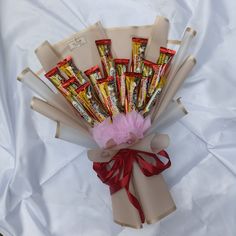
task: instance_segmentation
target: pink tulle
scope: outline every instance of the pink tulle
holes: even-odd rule
[[[90,130],[94,139],[101,148],[105,148],[112,145],[118,145],[124,143],[132,143],[137,139],[141,139],[146,131],[151,125],[151,121],[149,116],[144,119],[142,115],[135,111],[132,111],[126,114],[121,113],[113,118],[113,122],[112,124],[109,117],[104,121]]]

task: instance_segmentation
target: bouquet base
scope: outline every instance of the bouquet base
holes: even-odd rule
[[[173,200],[163,177],[161,174],[147,177],[142,173],[140,169],[136,163],[134,163],[132,176],[129,187],[129,191],[137,198],[140,204],[145,217],[145,223],[150,224],[154,223],[160,220],[176,210],[176,206]],[[121,190],[111,195],[112,200],[113,216],[115,222],[120,225],[135,228],[142,228],[142,222],[138,211],[131,203],[129,199],[125,188],[122,188]]]

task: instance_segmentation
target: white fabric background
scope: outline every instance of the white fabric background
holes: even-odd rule
[[[78,236],[130,236],[135,235],[160,236],[216,236],[221,235],[236,236],[236,108],[236,65],[235,61],[236,53],[235,47],[236,37],[236,2],[232,0],[219,1],[181,0],[149,0],[145,1],[121,0],[117,1],[101,0],[59,0],[0,0],[0,147],[0,232],[7,236],[59,236],[63,235]],[[92,170],[92,165],[87,159],[85,150],[78,146],[54,138],[55,123],[29,109],[30,100],[34,93],[16,80],[16,76],[28,65],[33,69],[38,69],[39,65],[34,54],[34,49],[47,38],[51,43],[58,41],[94,22],[101,20],[106,27],[113,26],[152,24],[156,15],[163,15],[169,18],[171,23],[171,38],[178,39],[187,25],[196,28],[198,32],[192,51],[197,56],[198,64],[177,95],[181,97],[190,114],[179,122],[166,130],[171,138],[171,144],[168,149],[173,165],[164,174],[178,208],[176,212],[154,225],[148,225],[140,230],[123,228],[113,223],[108,187],[103,185]]]

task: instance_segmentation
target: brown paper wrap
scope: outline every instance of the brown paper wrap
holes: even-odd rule
[[[76,66],[84,71],[93,66],[98,64],[100,68],[102,68],[100,58],[96,47],[95,40],[110,38],[112,41],[112,53],[114,58],[130,58],[132,49],[131,44],[132,37],[136,37],[149,38],[146,54],[147,58],[151,58],[157,59],[159,54],[159,46],[166,46],[167,42],[169,27],[169,20],[161,16],[157,16],[153,25],[120,27],[110,28],[104,29],[99,21],[98,22],[75,34],[66,39],[59,42],[51,46],[47,41],[45,42],[35,50],[36,55],[45,71],[47,71],[57,64],[60,59],[65,57],[71,55]]]
[[[133,168],[132,177],[129,185],[131,193],[135,195],[141,205],[146,219],[146,223],[150,224],[155,222],[161,219],[175,210],[176,208],[175,204],[168,190],[168,188],[161,174],[148,177],[144,176],[139,167],[135,162]],[[123,226],[127,226],[135,228],[141,228],[142,224],[137,210],[130,202],[127,195],[125,189],[121,189],[121,190],[111,195],[113,214],[114,221]],[[153,152],[157,153],[161,150],[166,148],[169,143],[169,139],[167,135],[161,134],[151,134],[138,142],[129,147],[131,149],[140,150],[148,152]],[[120,147],[119,145],[116,149],[103,150],[99,149],[89,150],[88,152],[88,156],[91,161],[102,162],[106,162],[110,160],[117,152]]]
[[[71,55],[76,66],[83,71],[97,64],[101,67],[100,58],[96,47],[95,40],[106,38],[110,38],[112,41],[114,57],[123,58],[130,58],[131,54],[131,37],[138,37],[149,38],[145,58],[148,60],[155,62],[159,55],[159,48],[162,46],[166,47],[168,40],[169,23],[167,19],[163,17],[157,17],[154,25],[134,27],[127,27],[104,29],[99,22],[78,33],[77,33],[66,39],[51,46],[47,41],[36,50],[36,54],[39,59],[44,70],[47,71],[57,64],[59,60],[69,55]],[[136,196],[140,203],[146,219],[146,223],[153,223],[161,219],[175,210],[176,206],[169,192],[163,177],[161,174],[148,177],[144,176],[138,165],[134,163],[131,179],[129,187],[130,192]],[[169,140],[167,135],[155,134],[152,133],[133,145],[120,145],[112,149],[103,150],[99,149],[88,150],[88,156],[91,161],[96,162],[108,162],[121,148],[127,148],[156,153],[168,146]],[[112,202],[114,221],[121,225],[141,229],[142,225],[138,211],[130,202],[127,196],[125,189],[123,188],[111,196]],[[187,60],[177,73],[176,76],[168,90],[164,91],[161,98],[161,103],[157,105],[153,115],[153,119],[156,123],[161,115],[179,87],[193,67],[191,60]],[[68,130],[66,116],[65,119],[60,121],[58,128],[57,136],[72,141],[71,134],[73,128],[75,137],[79,133],[80,127],[74,127]],[[180,42],[176,40],[170,40],[169,43],[179,44]],[[74,142],[81,143],[80,139]],[[61,127],[63,132],[58,132]],[[50,113],[46,115],[50,118]]]

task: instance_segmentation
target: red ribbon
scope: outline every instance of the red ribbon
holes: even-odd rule
[[[96,172],[101,181],[109,186],[111,194],[113,194],[120,190],[120,189],[125,188],[129,199],[133,206],[138,210],[142,224],[145,219],[143,211],[139,202],[135,196],[129,191],[129,184],[131,177],[132,173],[133,163],[136,162],[140,168],[143,174],[148,177],[159,174],[166,169],[170,167],[171,164],[169,156],[166,151],[162,150],[156,154],[137,150],[129,149],[122,149],[108,162],[93,162],[93,168]],[[140,154],[145,154],[145,158],[149,158],[156,161],[153,162],[145,160]],[[167,163],[163,163],[158,156],[162,156],[168,160]]]

